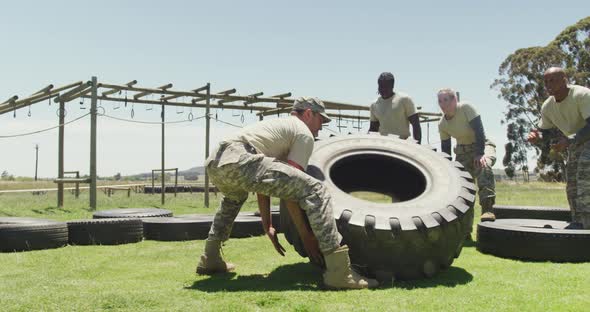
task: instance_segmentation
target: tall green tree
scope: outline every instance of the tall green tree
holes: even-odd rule
[[[563,31],[551,42],[547,46],[522,48],[509,55],[499,67],[499,78],[495,79],[491,87],[499,91],[498,98],[502,99],[508,103],[502,123],[506,124],[508,144],[505,146],[506,152],[503,163],[507,171],[513,173],[517,170],[527,169],[527,161],[530,150],[534,150],[538,157],[537,170],[548,171],[551,180],[562,180],[565,163],[565,157],[550,151],[550,144],[560,134],[557,130],[534,146],[526,142],[526,136],[531,129],[535,128],[540,118],[541,106],[548,96],[544,87],[543,74],[546,69],[553,66],[560,66],[567,72],[570,78],[570,82],[586,86],[590,85],[590,17],[586,17]]]

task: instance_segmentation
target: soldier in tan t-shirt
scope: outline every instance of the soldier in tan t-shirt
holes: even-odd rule
[[[479,202],[482,210],[481,221],[494,221],[493,205],[495,204],[495,180],[492,169],[496,159],[495,145],[491,141],[486,140],[484,128],[479,115],[471,104],[462,102],[458,103],[455,91],[451,89],[441,89],[438,93],[438,99],[439,105],[444,114],[439,123],[439,130],[441,141],[441,150],[451,156],[451,137],[455,138],[457,145],[455,148],[456,158],[476,180],[478,187]]]
[[[378,90],[380,97],[370,107],[370,126],[369,131],[377,131],[383,135],[393,134],[398,136],[402,139],[407,139],[410,135],[409,126],[412,125],[414,139],[420,144],[421,140],[421,130],[419,118],[414,104],[412,100],[408,95],[398,92],[393,91],[395,80],[393,74],[385,72],[378,77]]]
[[[576,85],[568,85],[567,77],[562,68],[552,67],[544,73],[545,88],[550,96],[543,104],[541,110],[541,119],[537,129],[533,129],[528,137],[530,142],[537,143],[541,135],[539,129],[544,137],[550,135],[549,129],[556,128],[560,130],[561,134],[557,144],[553,144],[551,148],[558,152],[568,149],[568,160],[566,166],[566,191],[569,204],[572,214],[572,222],[568,225],[567,229],[590,229],[590,89]],[[570,140],[566,137],[575,135]]]
[[[235,266],[224,261],[220,253],[221,243],[229,238],[234,220],[250,192],[256,192],[263,228],[278,253],[284,256],[285,249],[280,245],[270,214],[270,196],[286,200],[289,213],[303,242],[306,252],[316,263],[325,264],[326,269],[323,276],[324,284],[331,288],[361,288],[376,287],[378,282],[364,277],[351,270],[347,246],[340,246],[342,238],[337,229],[331,203],[331,198],[322,182],[304,173],[314,146],[314,139],[322,128],[322,124],[330,121],[323,104],[319,99],[306,97],[295,100],[291,116],[285,118],[266,120],[245,128],[236,134],[221,142],[217,150],[210,155],[206,162],[207,171],[213,183],[223,194],[220,207],[216,214],[207,239],[204,253],[201,257],[197,267],[197,274],[211,274],[228,272],[234,270]],[[302,213],[306,213],[311,231],[307,225]]]

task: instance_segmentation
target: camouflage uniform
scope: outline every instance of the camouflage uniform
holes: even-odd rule
[[[590,141],[577,145],[571,145],[568,151],[568,161],[566,167],[566,179],[567,183],[566,188],[567,197],[570,207],[572,215],[572,221],[582,223],[585,229],[590,229]]]
[[[305,212],[313,232],[317,238],[321,251],[325,254],[330,253],[340,247],[340,242],[342,238],[338,232],[332,210],[331,199],[324,186],[320,181],[293,167],[274,158],[260,154],[249,144],[236,141],[223,141],[217,151],[212,154],[207,161],[206,166],[212,181],[224,195],[219,209],[216,214],[209,233],[209,239],[225,241],[229,238],[234,220],[243,204],[246,200],[249,192],[255,192],[283,199],[296,201]]]
[[[489,212],[493,212],[492,207],[495,203],[495,180],[492,168],[496,161],[496,153],[495,144],[489,140],[486,140],[485,145],[484,156],[486,160],[486,164],[485,168],[477,168],[474,166],[475,148],[475,144],[462,145],[458,145],[455,147],[456,161],[460,162],[473,177],[477,182],[480,207],[482,207],[482,213]]]

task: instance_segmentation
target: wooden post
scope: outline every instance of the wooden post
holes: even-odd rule
[[[65,103],[62,101],[60,101],[59,110],[59,124],[58,147],[58,178],[60,179],[64,178],[64,131],[65,131],[64,127],[65,119]],[[63,207],[64,201],[64,184],[58,181],[57,207]]]
[[[207,83],[206,88],[206,112],[205,116],[206,120],[205,151],[205,160],[209,157],[210,133],[210,96],[211,92],[210,83]],[[209,178],[208,173],[205,167],[205,178],[204,201],[204,206],[209,209]]]
[[[39,147],[37,143],[35,148],[36,150],[36,154],[35,171],[35,181],[39,180],[38,179],[38,153]]]
[[[77,182],[75,188],[75,198],[78,199],[79,197],[79,182]],[[76,174],[76,178],[78,179],[80,178],[79,171],[77,171]]]
[[[152,170],[152,192],[151,192],[153,196],[155,193],[155,181],[154,170]]]
[[[162,190],[161,191],[161,204],[164,205],[165,203],[165,106],[164,101],[162,101],[161,108],[161,119],[162,123],[161,128],[161,181]]]
[[[178,180],[178,168],[175,168],[175,189],[174,196],[177,197]]]
[[[97,206],[97,138],[97,77],[93,75],[92,79],[91,94],[91,103],[90,114],[91,118],[90,141],[90,187],[89,194],[90,210],[96,210]]]

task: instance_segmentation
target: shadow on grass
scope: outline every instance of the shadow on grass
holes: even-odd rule
[[[195,289],[207,292],[230,291],[276,291],[299,290],[316,290],[321,282],[321,270],[307,263],[297,263],[278,267],[267,276],[259,274],[249,275],[238,275],[235,273],[231,273],[215,275],[195,282],[185,289]]]
[[[412,289],[427,288],[443,286],[446,287],[454,287],[460,285],[464,285],[470,283],[473,279],[473,275],[472,275],[464,269],[459,267],[451,267],[445,271],[441,272],[433,277],[429,279],[425,279],[410,281],[397,281],[390,285],[382,285],[382,287],[388,287],[388,286],[397,288]]]
[[[297,263],[279,267],[273,271],[267,276],[258,274],[243,276],[232,273],[211,276],[202,280],[196,281],[190,286],[184,289],[193,289],[208,292],[215,292],[224,291],[228,292],[247,291],[278,291],[301,290],[322,290],[322,278],[320,269],[308,263]],[[443,286],[448,287],[453,287],[466,284],[473,280],[473,276],[462,268],[454,267],[450,267],[449,269],[436,275],[432,278],[428,279],[408,281],[396,281],[390,284],[382,282],[378,289],[394,288],[413,289],[427,288]]]

